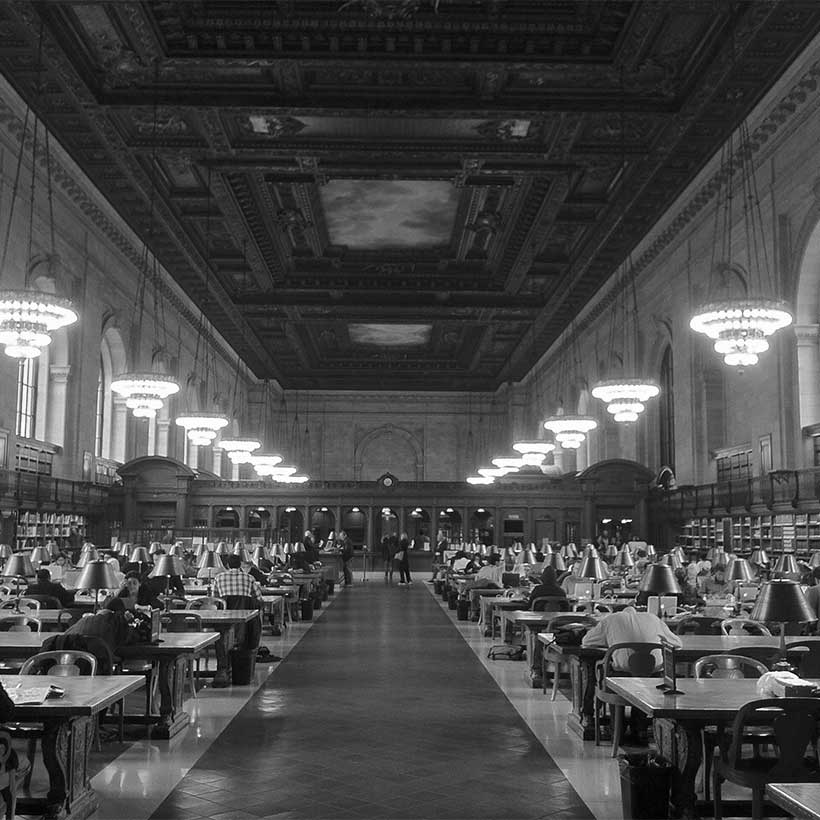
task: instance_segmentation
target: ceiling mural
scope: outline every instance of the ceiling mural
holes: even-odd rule
[[[320,191],[329,237],[334,244],[362,250],[373,250],[399,248],[433,248],[448,244],[453,229],[459,192],[451,183],[410,180],[381,181],[377,180],[333,180],[324,185]]]
[[[432,329],[432,324],[386,324],[366,323],[358,324],[354,323],[348,326],[351,341],[357,344],[390,347],[412,347],[428,344]]]
[[[520,378],[567,327],[672,202],[820,29],[820,2],[637,0],[278,0],[243,2],[17,0],[0,4],[0,74],[35,109],[79,166],[197,304],[257,378],[277,380],[286,389],[495,390],[503,381]]]

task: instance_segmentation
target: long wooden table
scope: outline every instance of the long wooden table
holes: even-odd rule
[[[123,675],[86,677],[12,676],[2,675],[0,682],[9,691],[19,684],[22,688],[47,686],[53,684],[65,690],[65,695],[58,699],[49,699],[40,704],[15,706],[15,720],[37,723],[43,726],[42,749],[43,761],[49,777],[49,790],[45,796],[18,798],[18,813],[25,815],[41,815],[49,820],[56,819],[83,820],[98,809],[97,798],[90,784],[89,753],[94,741],[96,715],[144,685],[144,677]]]
[[[820,783],[773,783],[766,786],[766,796],[772,803],[785,810],[793,817],[799,820],[820,820]]]
[[[217,661],[217,669],[212,684],[213,688],[223,688],[229,686],[231,681],[231,671],[230,650],[236,645],[242,627],[260,616],[259,609],[243,610],[220,610],[199,609],[195,610],[169,610],[163,614],[171,617],[180,616],[193,612],[200,616],[203,628],[219,632],[219,638],[215,644],[215,649]]]
[[[598,647],[559,646],[540,633],[536,639],[542,644],[548,661],[552,659],[569,664],[572,707],[567,719],[568,727],[583,740],[594,740],[594,713],[595,663],[604,657],[606,649]],[[676,657],[682,662],[692,662],[705,655],[731,652],[746,648],[766,648],[776,652],[779,647],[779,636],[739,636],[681,635],[682,648],[677,650]],[[820,640],[820,637],[787,636],[786,644]]]
[[[620,696],[653,719],[656,742],[662,754],[674,764],[670,800],[676,817],[693,818],[698,817],[695,782],[702,760],[701,729],[707,725],[727,725],[733,721],[738,710],[747,703],[758,698],[755,679],[678,679],[680,694],[668,695],[658,689],[658,678],[618,677],[607,677],[608,689]]]
[[[171,739],[190,723],[190,715],[184,710],[184,687],[188,664],[210,646],[216,644],[221,637],[218,631],[203,632],[163,632],[159,644],[134,644],[117,648],[117,655],[126,661],[135,660],[150,662],[156,670],[158,685],[157,689],[159,704],[150,703],[148,715],[128,722],[143,722],[152,726],[152,736],[162,739]],[[153,718],[155,711],[158,719]]]

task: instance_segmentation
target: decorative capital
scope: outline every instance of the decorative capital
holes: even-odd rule
[[[793,328],[798,345],[805,345],[817,343],[820,332],[820,325],[816,324],[807,324],[799,325],[795,324]]]
[[[49,368],[49,377],[52,383],[56,383],[63,384],[67,383],[71,369],[69,365],[51,365]]]

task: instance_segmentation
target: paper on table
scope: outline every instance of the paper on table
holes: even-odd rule
[[[48,685],[43,687],[36,687],[14,688],[6,690],[15,705],[34,704],[41,704],[46,700],[51,688]]]

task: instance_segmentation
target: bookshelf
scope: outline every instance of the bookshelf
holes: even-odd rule
[[[87,529],[87,521],[84,515],[72,513],[46,513],[28,510],[21,510],[18,514],[16,534],[16,550],[43,544],[52,539],[56,541],[58,545],[63,546],[71,535],[73,530],[76,537],[81,540],[86,539]]]

